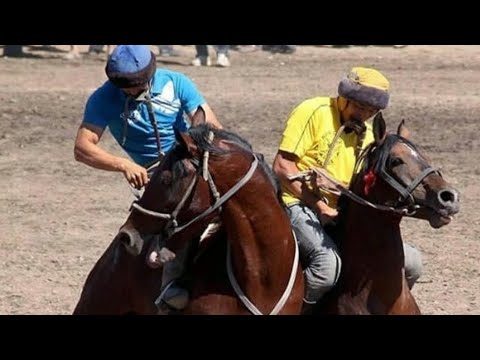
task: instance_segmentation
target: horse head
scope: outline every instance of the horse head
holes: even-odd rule
[[[335,290],[317,310],[321,313],[356,314],[420,314],[420,310],[412,294],[406,277],[405,250],[401,234],[400,223],[403,217],[408,216],[428,220],[432,227],[437,228],[447,225],[459,210],[459,194],[443,178],[440,172],[431,166],[426,158],[408,138],[409,133],[402,120],[395,134],[387,134],[385,122],[381,113],[375,116],[373,123],[374,141],[361,153],[357,163],[360,167],[351,182],[350,191],[344,193],[339,202],[341,209],[337,232],[341,240],[342,268],[339,282]]]
[[[303,289],[303,280],[297,247],[288,217],[278,198],[278,184],[262,157],[252,151],[250,144],[236,134],[210,127],[203,122],[204,114],[201,110],[194,117],[193,125],[187,133],[178,133],[176,146],[165,156],[153,175],[141,199],[132,205],[132,212],[117,236],[135,253],[140,254],[146,242],[150,242],[147,261],[152,268],[159,267],[173,259],[176,253],[190,245],[198,245],[210,224],[221,223],[222,230],[201,244],[192,266],[196,271],[196,280],[192,290],[192,300],[189,307],[191,313],[274,313],[299,313],[302,305]],[[237,296],[241,302],[231,300]]]
[[[146,241],[150,242],[155,237],[160,240],[158,247],[162,248],[168,245],[168,249],[175,252],[182,248],[191,240],[199,237],[218,214],[223,203],[235,193],[230,190],[237,188],[236,192],[252,176],[258,162],[253,153],[250,144],[236,135],[228,132],[211,128],[205,122],[205,112],[200,108],[193,117],[192,126],[188,133],[176,133],[177,142],[175,146],[164,158],[153,175],[141,199],[133,207],[133,211],[120,231],[118,236],[133,256],[140,254]]]
[[[387,206],[404,215],[427,220],[433,228],[439,228],[450,223],[451,219],[459,210],[459,193],[446,182],[439,171],[432,167],[426,158],[412,142],[408,140],[409,132],[403,120],[400,124],[396,134],[387,134],[385,122],[381,113],[374,118],[373,127],[375,141],[366,151],[361,171],[352,183],[354,192],[364,195],[365,199],[375,204]]]

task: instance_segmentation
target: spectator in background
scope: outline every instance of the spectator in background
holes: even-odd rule
[[[159,55],[165,57],[175,57],[179,56],[178,52],[173,48],[173,45],[158,45],[159,49]]]
[[[194,66],[211,66],[211,61],[208,49],[208,45],[195,45],[196,49],[196,55],[195,59],[190,63]],[[215,50],[217,55],[216,60],[216,66],[223,67],[229,67],[230,63],[228,53],[230,45],[214,45]]]
[[[104,52],[104,50],[103,49],[105,45],[89,45],[88,52],[90,54],[99,54]]]
[[[248,52],[253,52],[258,50],[261,49],[261,45],[230,45],[230,49],[233,50],[245,53]]]

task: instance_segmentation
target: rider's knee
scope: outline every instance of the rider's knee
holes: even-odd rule
[[[305,272],[307,285],[306,300],[313,302],[318,301],[322,296],[333,288],[338,281],[341,269],[341,260],[337,253],[332,248],[327,250],[319,251],[314,258],[309,267]]]
[[[421,254],[419,250],[407,244],[404,244],[405,260],[405,275],[409,286],[411,289],[416,282],[421,276],[423,271],[423,265],[422,258]]]

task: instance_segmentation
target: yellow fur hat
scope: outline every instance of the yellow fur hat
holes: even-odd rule
[[[365,104],[377,109],[385,109],[388,105],[390,95],[389,94],[389,82],[383,74],[376,70],[371,68],[358,67],[354,67],[346,78],[342,79],[339,85],[338,92],[339,95],[348,99],[354,100],[360,103]]]

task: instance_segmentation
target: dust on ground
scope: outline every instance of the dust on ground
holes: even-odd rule
[[[248,139],[271,163],[287,116],[292,108],[305,98],[316,95],[335,95],[339,79],[355,65],[374,66],[389,76],[392,86],[392,102],[385,115],[390,130],[394,130],[401,120],[405,119],[415,142],[421,145],[434,166],[441,168],[445,177],[461,194],[461,212],[449,226],[435,231],[424,221],[405,219],[402,223],[404,238],[422,251],[424,258],[424,274],[414,289],[414,294],[424,314],[480,314],[480,244],[478,240],[480,216],[478,209],[480,190],[475,181],[480,172],[478,125],[480,110],[480,46],[429,46],[417,45],[398,49],[380,46],[340,48],[300,46],[294,55],[271,54],[261,51],[243,54],[231,52],[232,68],[198,67],[188,66],[195,53],[192,46],[177,46],[181,56],[174,58],[158,58],[158,65],[186,73],[194,80],[223,124]],[[73,160],[73,143],[88,95],[105,80],[104,70],[105,56],[84,56],[80,59],[66,60],[63,52],[53,53],[27,48],[32,57],[19,59],[0,58],[0,273],[0,314],[68,314],[72,312],[89,271],[111,241],[128,214],[128,208],[133,198],[121,174],[94,170]],[[101,143],[111,152],[123,154],[108,133]],[[68,51],[67,45],[58,48]]]

